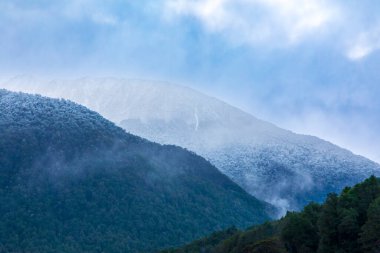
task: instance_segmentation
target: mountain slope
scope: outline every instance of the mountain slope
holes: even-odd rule
[[[270,206],[252,197],[201,157],[176,146],[162,146],[129,134],[103,118],[98,114],[72,102],[0,90],[0,252],[147,252],[172,245],[177,245],[199,237],[213,231],[233,225],[245,227],[253,223],[259,223],[268,219],[267,211],[273,210]]]
[[[345,252],[354,253],[361,253],[365,252],[374,253],[380,252],[380,178],[371,177],[351,188],[347,187],[340,195],[334,194],[329,194],[326,201],[321,205],[312,202],[304,208],[302,212],[290,212],[282,219],[253,227],[245,231],[241,231],[232,228],[221,232],[216,232],[209,236],[177,249],[169,249],[161,253],[196,253],[200,252],[207,253],[283,253],[287,252],[292,253],[300,252],[305,253]]]
[[[345,185],[352,185],[373,174],[380,175],[380,165],[315,137],[295,134],[258,119],[221,101],[207,96],[188,88],[162,83],[132,80],[122,80],[109,78],[101,79],[86,78],[72,81],[58,81],[46,82],[42,85],[36,85],[36,80],[25,78],[16,78],[3,85],[11,89],[40,93],[56,97],[65,97],[85,105],[118,124],[129,132],[163,144],[175,144],[191,150],[206,158],[233,180],[253,195],[286,210],[299,209],[310,201],[322,201],[327,193],[340,191]]]

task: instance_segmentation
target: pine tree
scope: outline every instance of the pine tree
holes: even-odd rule
[[[288,213],[286,217],[286,223],[282,231],[281,236],[289,252],[294,253],[313,253],[317,251],[318,245],[318,233],[317,222],[319,214],[320,207],[321,206],[315,203],[312,203],[305,207],[303,212],[299,213]]]
[[[344,252],[348,252],[353,253],[360,252],[360,248],[357,239],[360,232],[360,227],[358,223],[358,213],[355,209],[352,208],[348,209],[344,209],[340,210],[340,222],[338,226],[339,240],[339,248]]]
[[[337,194],[329,194],[325,203],[322,208],[322,211],[319,219],[318,224],[320,235],[320,239],[319,244],[318,253],[333,253],[337,252],[339,240],[338,234],[338,230],[339,218],[337,208],[338,202],[338,198]]]
[[[367,220],[367,211],[370,205],[376,198],[380,196],[380,182],[376,177],[372,176],[371,177],[367,179],[362,183],[354,187],[353,191],[354,191],[357,198],[358,203],[357,204],[357,208],[359,216],[359,224],[363,225]]]
[[[367,222],[365,224],[362,228],[362,232],[360,236],[360,241],[362,244],[362,250],[365,252],[376,253],[380,252],[380,197],[378,197],[369,207],[367,216],[368,216]]]

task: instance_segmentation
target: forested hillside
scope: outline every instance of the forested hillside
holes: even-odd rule
[[[240,231],[234,228],[213,234],[206,238],[194,242],[182,248],[164,251],[168,253],[283,253],[360,253],[364,252],[375,253],[380,253],[380,179],[371,177],[362,183],[344,189],[340,195],[330,194],[323,204],[312,203],[305,207],[302,212],[288,212],[286,216],[280,220],[253,227],[245,231]]]
[[[182,244],[210,233],[233,225],[244,228],[253,223],[262,223],[269,218],[267,211],[273,211],[270,206],[249,195],[204,159],[179,147],[155,144],[127,133],[99,115],[81,106],[68,101],[0,90],[0,252],[142,252],[148,252],[171,246]]]
[[[354,154],[333,144],[315,137],[296,134],[259,119],[254,116],[224,102],[189,88],[155,81],[127,80],[112,78],[84,78],[76,80],[58,80],[44,82],[34,78],[20,77],[1,85],[10,89],[36,93],[54,97],[61,97],[72,100],[100,113],[129,132],[162,144],[174,144],[195,152],[208,160],[226,175],[252,195],[281,208],[281,214],[285,214],[287,210],[300,210],[311,201],[321,202],[329,192],[339,192],[346,186],[351,186],[362,181],[372,175],[380,176],[380,165],[363,157]]]

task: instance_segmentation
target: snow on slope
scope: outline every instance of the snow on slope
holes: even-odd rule
[[[8,81],[0,86],[12,90],[43,94],[52,97],[60,97],[69,99],[84,105],[100,113],[132,133],[160,143],[178,145],[189,149],[205,157],[250,193],[285,210],[299,209],[309,201],[322,201],[327,193],[341,190],[345,186],[354,184],[373,174],[380,175],[380,165],[315,137],[295,134],[258,119],[253,116],[223,102],[188,88],[160,82],[116,79],[112,78],[45,81],[29,77],[18,77]]]

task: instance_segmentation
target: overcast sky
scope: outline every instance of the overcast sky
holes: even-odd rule
[[[162,80],[191,86],[246,110],[258,117],[299,133],[316,135],[380,162],[380,14],[380,2],[365,0],[184,0],[56,0],[0,0],[0,80],[22,74],[56,78],[73,78],[85,76],[110,76]]]

